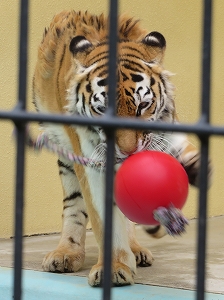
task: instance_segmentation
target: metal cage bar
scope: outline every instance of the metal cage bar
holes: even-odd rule
[[[204,300],[205,290],[205,275],[206,253],[206,240],[207,224],[206,220],[207,214],[207,206],[208,170],[209,141],[209,135],[199,135],[200,140],[201,144],[201,162],[200,173],[199,194],[198,217],[198,227],[197,250],[197,300]],[[202,62],[201,97],[201,122],[204,124],[208,124],[210,119],[210,95],[211,61],[211,43],[212,21],[212,0],[204,0],[203,24],[203,41]]]
[[[25,124],[21,121],[17,121],[19,122],[15,122],[16,129],[17,143],[16,166],[16,179],[15,202],[15,226],[14,259],[14,283],[13,294],[15,300],[21,300],[22,290],[21,286],[22,282],[22,255],[23,217],[23,211],[24,213],[23,205],[24,199],[25,155],[25,138],[26,140]],[[19,60],[19,70],[18,74],[19,78],[18,95],[18,101],[16,106],[15,111],[25,111],[26,107],[27,74],[27,52],[28,30],[28,8],[29,0],[20,0],[20,31]]]
[[[197,300],[204,300],[205,280],[206,236],[207,194],[207,181],[209,142],[210,135],[224,135],[224,127],[218,126],[211,126],[209,123],[210,101],[211,37],[212,13],[212,0],[204,0],[203,43],[202,76],[201,117],[199,122],[191,125],[181,124],[177,125],[169,124],[152,123],[147,124],[138,120],[132,120],[117,118],[115,115],[115,102],[116,72],[116,56],[117,22],[118,0],[110,0],[110,37],[109,88],[109,98],[110,99],[109,109],[105,117],[96,120],[79,117],[72,117],[60,115],[51,115],[35,114],[26,112],[27,65],[27,50],[28,14],[29,0],[20,0],[20,28],[19,73],[18,102],[14,110],[8,111],[0,111],[0,120],[9,119],[15,123],[17,130],[17,152],[16,175],[15,208],[15,235],[14,258],[14,300],[20,300],[22,296],[21,281],[22,283],[22,253],[23,217],[24,180],[25,148],[25,124],[29,122],[46,121],[55,123],[59,123],[83,125],[98,125],[103,127],[107,135],[108,148],[107,159],[106,184],[107,195],[105,201],[105,229],[104,233],[105,247],[104,263],[105,267],[104,279],[103,300],[111,300],[111,267],[112,225],[112,214],[113,176],[111,176],[113,169],[114,147],[114,131],[118,128],[146,129],[192,133],[198,135],[201,143],[201,160],[200,181],[198,234],[197,263]]]
[[[115,141],[115,133],[113,129],[109,128],[105,131],[107,138],[106,170],[105,191],[105,206],[104,215],[105,213],[104,222],[104,267],[103,290],[103,300],[111,300],[111,280],[112,276],[111,273],[112,251],[112,238],[113,216],[113,181],[114,167],[115,147],[114,149]],[[115,113],[116,85],[117,85],[116,74],[117,43],[117,17],[118,5],[117,0],[111,0],[110,3],[109,45],[109,64],[108,62],[109,75],[108,82],[109,80],[108,95],[109,101],[108,108],[106,113],[106,117],[114,117]]]

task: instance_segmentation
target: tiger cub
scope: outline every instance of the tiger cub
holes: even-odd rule
[[[104,115],[108,105],[107,85],[108,73],[108,18],[102,14],[98,16],[86,12],[64,11],[54,17],[49,28],[45,30],[43,38],[38,50],[38,57],[33,80],[33,97],[37,112],[58,113],[96,118]],[[120,16],[118,26],[117,88],[116,109],[117,116],[136,118],[150,122],[155,120],[170,123],[177,122],[173,93],[174,88],[169,79],[171,74],[163,68],[162,64],[166,46],[166,41],[162,34],[155,32],[148,33],[140,27],[139,21],[125,16]],[[85,248],[86,226],[89,218],[99,247],[99,255],[97,264],[92,267],[89,276],[89,285],[98,286],[102,283],[103,265],[104,172],[99,172],[93,168],[75,164],[59,155],[58,164],[64,194],[63,205],[63,222],[61,238],[56,249],[46,255],[43,261],[43,270],[54,272],[75,272],[83,266],[85,255]],[[116,158],[123,159],[134,153],[144,150],[157,150],[169,153],[176,157],[186,170],[191,184],[196,185],[198,180],[199,158],[199,152],[189,143],[185,134],[157,133],[146,130],[124,130],[118,129],[116,133]],[[136,266],[150,266],[153,261],[151,252],[140,245],[136,239],[134,225],[128,220],[123,215],[115,204],[114,211],[112,278],[113,284],[120,286],[134,283],[134,276],[136,272]],[[100,126],[68,126],[45,123],[41,126],[52,142],[78,155],[99,160],[105,160],[106,146],[106,137],[103,130]],[[159,226],[154,228],[147,228],[148,232],[156,236],[163,236],[163,228]]]

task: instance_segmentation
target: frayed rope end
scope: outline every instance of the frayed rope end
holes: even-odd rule
[[[187,219],[184,216],[180,210],[171,205],[169,208],[160,207],[153,212],[155,220],[165,227],[168,234],[173,236],[178,235],[180,235],[186,231],[185,227],[189,224]]]

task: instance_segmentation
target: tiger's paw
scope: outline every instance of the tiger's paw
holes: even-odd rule
[[[114,286],[119,286],[130,285],[134,284],[134,280],[135,270],[131,270],[128,266],[122,263],[118,262],[113,264],[112,269],[113,267],[112,278],[112,282]],[[91,286],[97,287],[102,285],[103,279],[103,269],[102,264],[97,264],[92,267],[92,268],[89,275],[89,279],[88,281]]]
[[[152,265],[154,259],[151,252],[146,248],[137,245],[131,248],[131,249],[134,255],[135,255],[136,261],[137,266],[142,267],[147,267]]]
[[[84,264],[85,254],[84,250],[74,250],[70,248],[70,249],[66,247],[58,247],[57,249],[47,254],[44,258],[42,263],[42,267],[44,271],[51,272],[75,272],[79,270],[83,265]]]

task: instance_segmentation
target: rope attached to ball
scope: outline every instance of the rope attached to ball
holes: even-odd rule
[[[45,133],[41,133],[36,140],[32,139],[29,128],[28,126],[26,130],[27,134],[26,144],[32,149],[36,151],[40,151],[44,148],[58,155],[67,159],[72,162],[80,164],[85,166],[89,166],[99,170],[105,170],[105,161],[96,161],[92,159],[80,156],[79,156],[52,142]],[[169,208],[161,207],[157,208],[153,213],[154,219],[159,222],[163,226],[164,226],[168,234],[172,236],[180,235],[186,231],[185,226],[189,224],[187,219],[184,216],[180,210],[176,208],[171,204]],[[116,163],[120,163],[124,161],[124,159],[116,159]]]
[[[86,166],[88,166],[92,167],[101,171],[105,170],[106,165],[104,161],[97,161],[92,159],[77,155],[56,144],[50,140],[48,136],[44,132],[39,135],[38,136],[36,140],[33,139],[30,132],[29,127],[27,127],[26,131],[27,139],[26,137],[26,142],[27,146],[35,151],[41,151],[43,147],[44,148],[72,162]],[[115,163],[119,163],[123,161],[123,159],[119,159],[117,158]]]
[[[67,159],[72,162],[80,164],[86,166],[91,166],[98,169],[104,169],[106,164],[102,161],[95,161],[86,157],[78,156],[75,154],[66,150],[64,147],[61,147],[53,143],[48,137],[45,133],[41,133],[37,138],[36,140],[33,140],[30,135],[29,133],[27,136],[27,144],[31,149],[32,147],[35,151],[39,151],[43,148],[45,148],[50,151],[58,155]]]

